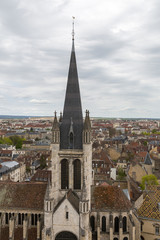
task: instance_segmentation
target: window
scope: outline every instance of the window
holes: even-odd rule
[[[69,219],[69,212],[66,212],[66,219]]]
[[[123,218],[123,232],[127,232],[127,219],[125,215]]]
[[[92,216],[90,218],[90,223],[92,232],[96,231],[95,230],[95,218],[96,217]]]
[[[83,212],[85,212],[85,203],[83,203]]]
[[[69,141],[70,145],[70,149],[73,149],[73,141],[74,137],[73,139],[73,133],[71,131],[70,135],[70,139],[69,137],[70,143]]]
[[[69,168],[67,159],[63,159],[61,162],[61,189],[68,189],[69,187]]]
[[[158,235],[159,235],[160,231],[159,230],[159,226],[156,226],[155,229],[155,234]]]
[[[102,232],[106,232],[106,217],[104,215],[102,218]]]
[[[119,218],[117,217],[115,217],[114,224],[114,231],[117,233],[119,233]]]
[[[79,159],[76,159],[73,163],[73,168],[74,172],[73,170],[74,184],[74,189],[81,189],[81,163]]]

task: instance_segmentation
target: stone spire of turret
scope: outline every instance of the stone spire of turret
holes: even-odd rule
[[[89,144],[91,141],[91,125],[90,121],[89,112],[90,111],[86,110],[86,114],[83,128],[83,143],[85,144]]]
[[[91,125],[90,121],[89,112],[90,111],[86,110],[86,114],[84,124],[84,131],[88,130],[89,132],[91,129]]]
[[[59,143],[60,133],[59,124],[57,118],[56,112],[55,110],[54,122],[53,120],[52,131],[52,143]]]
[[[53,114],[55,114],[53,123],[52,127],[52,131],[55,130],[59,130],[59,124],[57,118],[57,114],[55,110],[55,113]]]
[[[74,149],[82,149],[82,141],[83,121],[82,113],[81,100],[78,76],[76,60],[74,42],[74,23],[73,21],[72,42],[72,48],[70,62],[68,77],[68,79],[66,93],[64,106],[62,123],[60,127],[60,149],[66,149],[70,148],[69,134],[70,126],[70,119],[72,118],[73,123],[74,139],[73,138],[74,144]]]

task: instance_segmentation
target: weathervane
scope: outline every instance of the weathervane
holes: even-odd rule
[[[74,30],[74,21],[75,17],[73,15],[72,17],[73,20],[72,25],[72,40],[74,40],[75,33]]]

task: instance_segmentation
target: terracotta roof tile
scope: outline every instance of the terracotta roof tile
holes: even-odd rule
[[[115,210],[119,211],[122,210],[126,211],[131,209],[132,205],[123,192],[119,187],[115,186],[99,186],[94,188],[93,192],[92,205],[92,209],[104,210]]]
[[[27,183],[23,183],[5,182],[0,182],[0,208],[11,208],[28,209],[43,210],[44,204],[44,199],[46,191],[47,185],[46,183]]]
[[[153,190],[149,191],[145,197],[143,202],[141,206],[138,210],[138,212],[137,210],[139,216],[142,217],[148,218],[159,219],[160,221],[160,211],[158,207],[158,203],[160,203],[160,190],[157,188],[154,189],[156,190],[151,189]]]

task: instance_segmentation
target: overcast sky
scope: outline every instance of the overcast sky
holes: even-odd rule
[[[55,109],[59,113],[63,108],[70,56],[71,46],[72,16],[75,16],[75,46],[83,110],[90,109],[91,116],[112,117],[129,117],[160,118],[160,4],[160,0],[41,0],[0,0],[0,114],[9,115],[31,115],[52,116]]]

